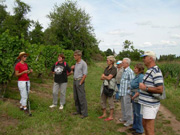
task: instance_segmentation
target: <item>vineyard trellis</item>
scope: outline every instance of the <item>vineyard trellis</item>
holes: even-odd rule
[[[24,51],[30,54],[29,58],[27,59],[28,67],[33,69],[36,74],[37,72],[38,76],[40,76],[45,73],[49,70],[50,72],[50,69],[57,60],[57,57],[59,53],[63,53],[66,57],[66,61],[69,65],[74,64],[73,54],[73,50],[65,50],[58,45],[52,45],[54,46],[48,45],[30,44],[29,42],[24,40],[23,38],[19,39],[18,37],[14,37],[10,36],[8,30],[1,35],[0,36],[0,83],[1,87],[0,89],[1,95],[6,90],[8,83],[12,78],[14,74],[14,69],[15,65],[18,61],[16,59],[20,52]]]

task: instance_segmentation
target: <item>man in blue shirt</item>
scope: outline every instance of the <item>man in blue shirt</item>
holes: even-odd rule
[[[129,126],[132,125],[133,121],[132,116],[132,106],[130,94],[130,83],[131,81],[134,77],[134,73],[130,67],[129,68],[131,60],[128,58],[124,58],[122,62],[123,67],[124,69],[120,83],[119,95],[121,98],[121,104],[122,118],[118,120],[120,120],[122,122],[127,122],[123,125],[125,126]]]

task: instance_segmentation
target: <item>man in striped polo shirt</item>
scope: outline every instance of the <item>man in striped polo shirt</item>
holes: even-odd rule
[[[141,89],[139,98],[139,102],[142,106],[141,110],[143,117],[143,125],[145,132],[146,135],[154,135],[154,124],[157,112],[158,112],[160,105],[160,100],[157,99],[151,94],[154,93],[162,94],[163,90],[163,82],[164,84],[162,72],[156,64],[156,55],[155,53],[151,51],[147,51],[140,57],[143,57],[143,61],[145,65],[148,69],[143,79],[143,83],[140,83],[139,88]]]

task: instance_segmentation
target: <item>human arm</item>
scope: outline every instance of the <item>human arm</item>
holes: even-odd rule
[[[29,70],[25,70],[22,72],[20,74],[18,70],[16,70],[15,73],[16,76],[18,77],[26,73],[31,72]]]
[[[83,76],[79,84],[79,85],[83,84],[84,80],[85,82],[86,76],[87,75],[83,75]]]
[[[144,91],[146,91],[152,93],[162,94],[163,90],[163,85],[162,85],[155,87],[149,87],[144,84],[145,83],[140,83],[139,86],[140,89]]]
[[[139,92],[136,92],[134,96],[132,96],[132,100],[133,100],[137,97],[139,96]]]
[[[103,74],[102,73],[101,80],[110,80],[114,77],[112,76],[114,75],[110,74],[107,76],[106,76]]]

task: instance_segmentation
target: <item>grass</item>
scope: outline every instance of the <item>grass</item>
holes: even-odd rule
[[[5,96],[7,99],[6,101],[0,100],[0,118],[5,117],[6,121],[5,120],[0,122],[0,134],[15,135],[21,134],[30,135],[34,134],[35,135],[53,135],[57,134],[68,135],[110,135],[125,135],[128,133],[122,132],[118,132],[118,128],[122,128],[123,124],[116,124],[115,121],[105,122],[102,120],[96,118],[102,114],[100,103],[100,89],[102,82],[100,79],[100,77],[106,65],[105,63],[97,63],[92,66],[88,66],[88,75],[86,81],[86,96],[88,104],[88,111],[89,117],[80,120],[79,116],[75,116],[71,115],[75,110],[74,102],[73,97],[73,85],[72,87],[73,79],[70,75],[69,79],[66,96],[66,104],[64,110],[61,111],[57,108],[53,109],[49,109],[49,107],[52,103],[52,95],[53,77],[44,77],[42,82],[42,79],[38,79],[34,76],[31,76],[31,90],[30,99],[33,117],[30,117],[23,112],[19,110],[18,106],[20,97],[18,88],[17,87],[17,78],[14,78],[9,86]],[[178,120],[180,114],[178,111],[180,107],[178,106],[179,100],[178,95],[180,95],[179,91],[174,91],[170,86],[166,88],[167,99],[161,102],[167,107],[176,115]],[[163,132],[168,134],[175,135],[175,134],[169,126],[169,121],[164,120],[162,115],[160,115],[156,122],[157,135]]]

